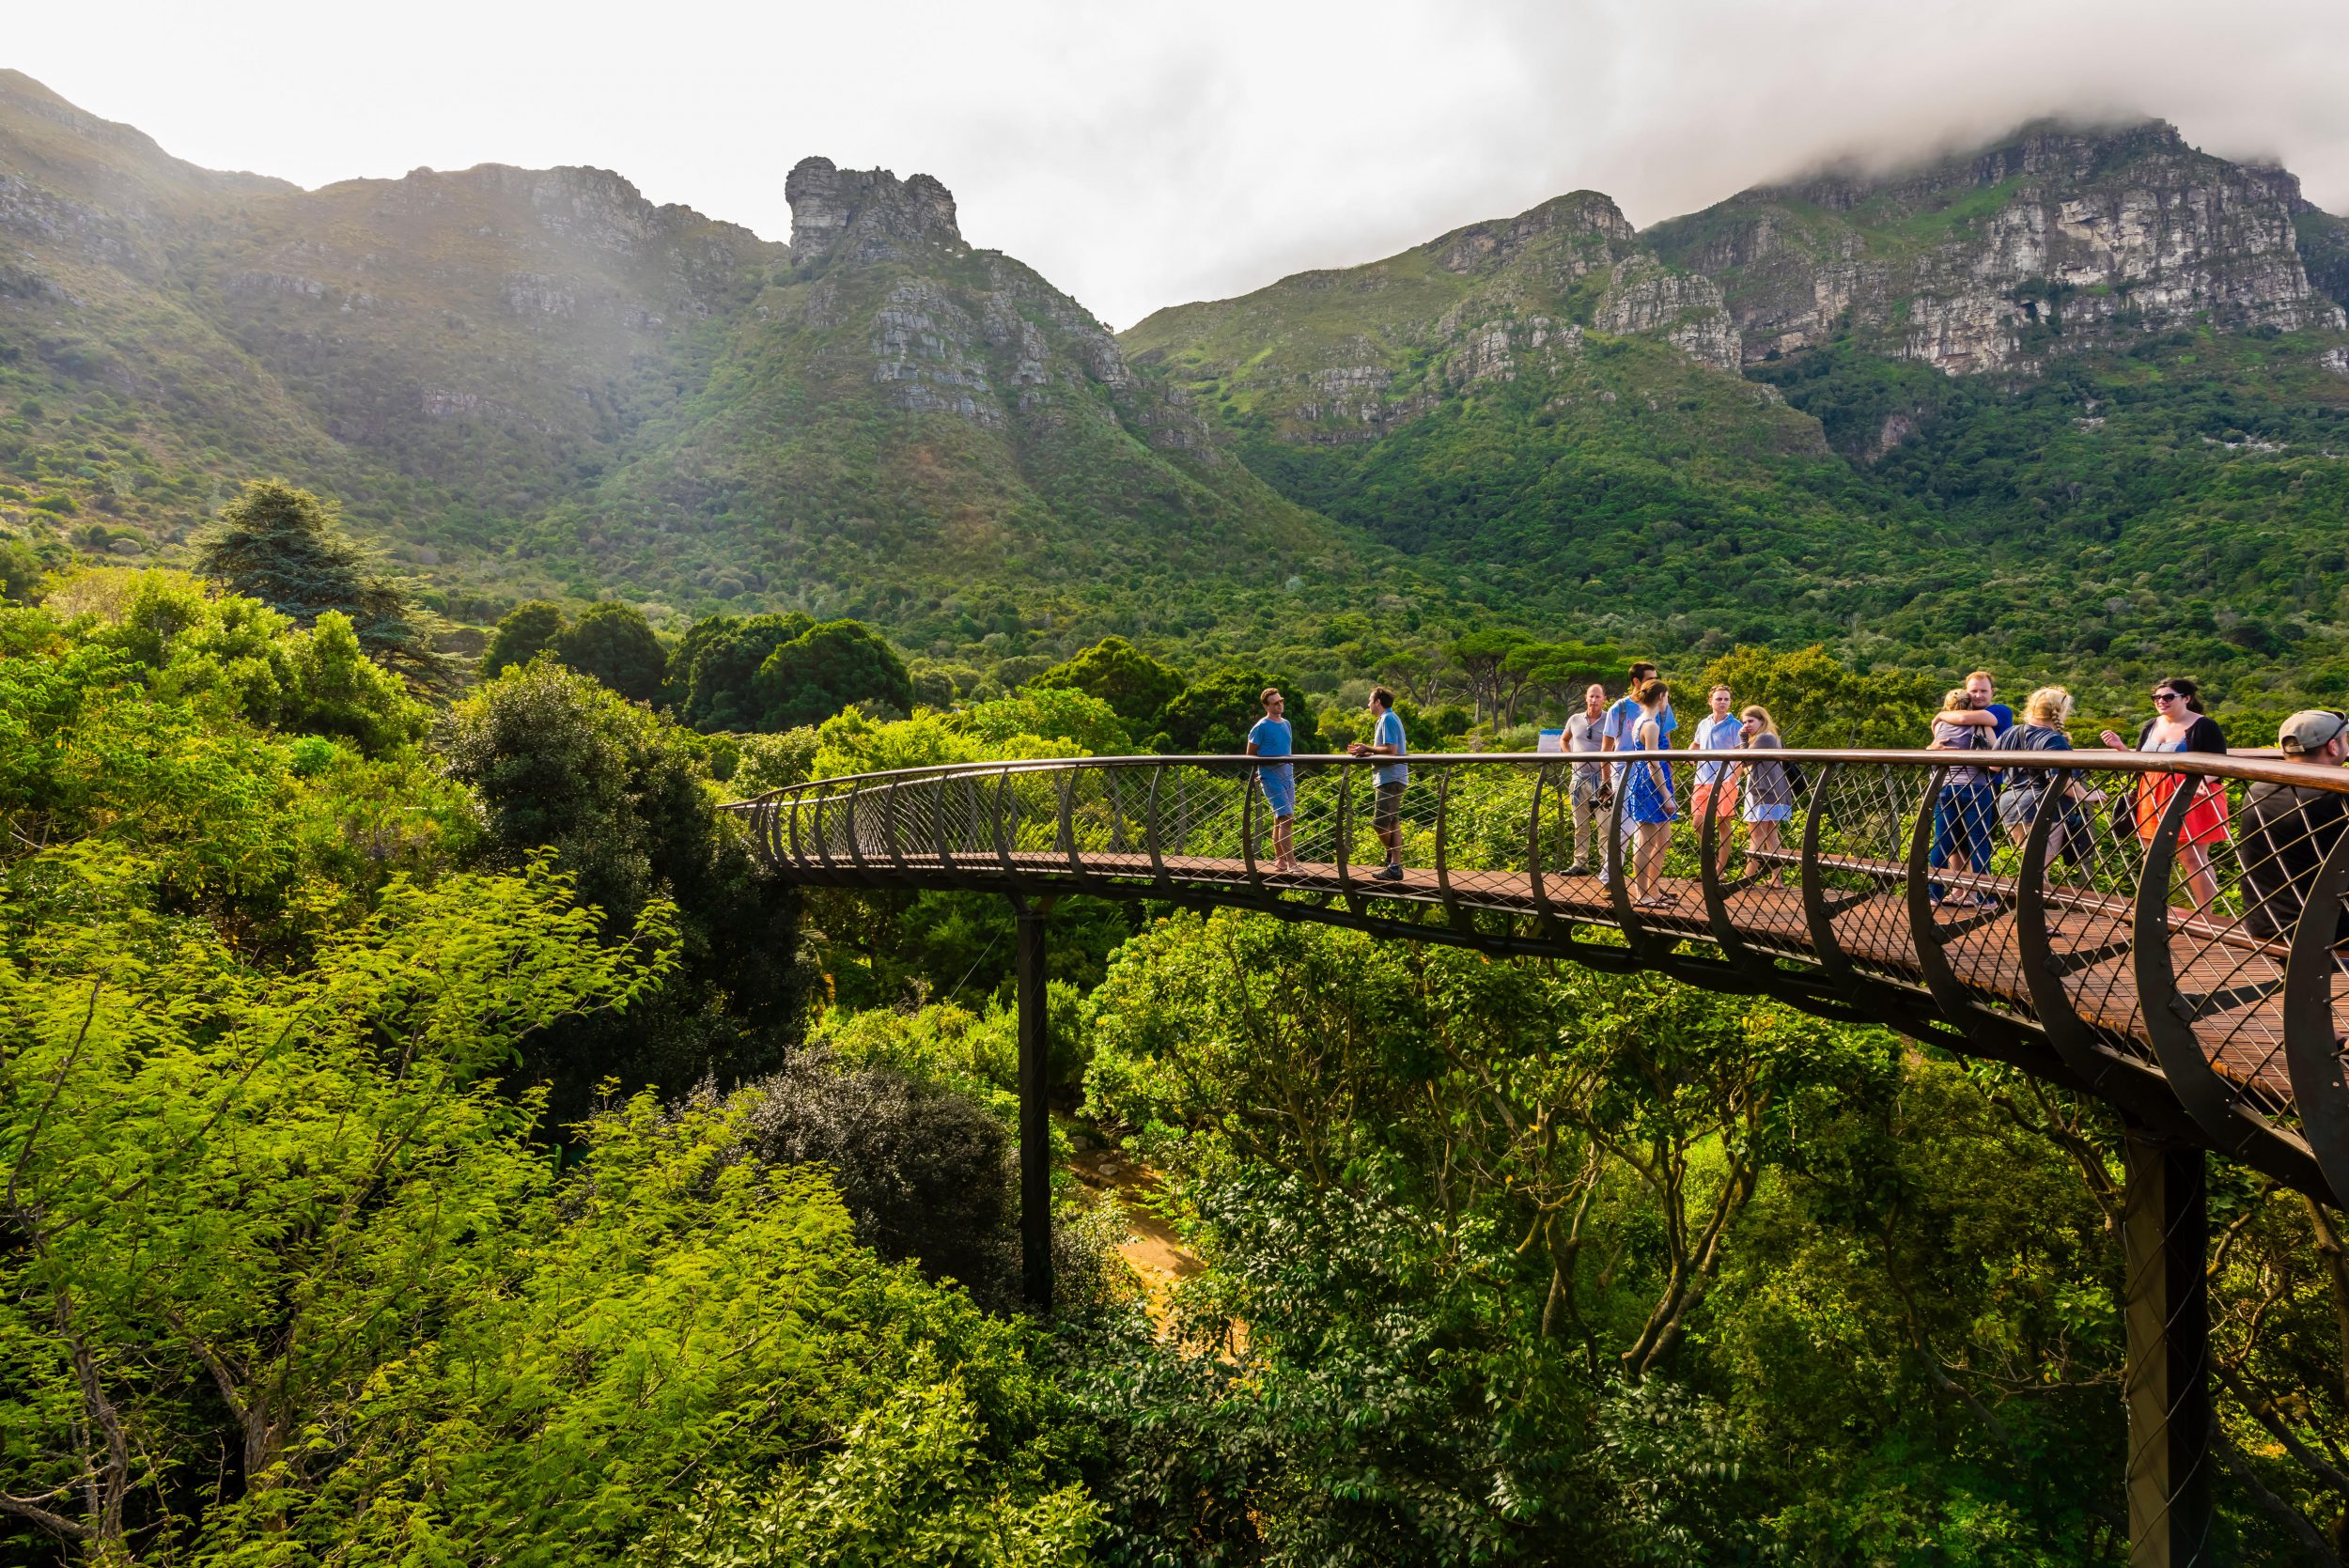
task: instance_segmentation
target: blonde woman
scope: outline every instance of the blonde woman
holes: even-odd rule
[[[2102,800],[2101,794],[2087,790],[2075,770],[2005,768],[2005,782],[1998,801],[1998,815],[2018,846],[2027,839],[2045,795],[2050,788],[2060,792],[2061,815],[2056,828],[2049,857],[2077,863],[2084,846],[2086,826],[2077,803]],[[2059,685],[2034,689],[2027,701],[2022,721],[2000,737],[1996,749],[2018,752],[2075,751],[2067,731],[2075,702],[2070,692]]]
[[[1744,764],[1741,802],[1749,837],[1746,871],[1749,876],[1781,876],[1783,849],[1781,840],[1783,826],[1791,818],[1794,802],[1792,784],[1783,763],[1757,759]],[[1772,716],[1761,705],[1749,705],[1740,711],[1740,747],[1757,752],[1782,749],[1784,744]]]

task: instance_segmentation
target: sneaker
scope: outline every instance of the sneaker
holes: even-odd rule
[[[1371,879],[1392,881],[1403,880],[1405,874],[1403,868],[1398,864],[1390,863],[1373,875]]]
[[[1563,875],[1570,877],[1592,877],[1597,875],[1597,869],[1589,863],[1578,862],[1564,868]]]

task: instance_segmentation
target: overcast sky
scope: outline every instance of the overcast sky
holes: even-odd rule
[[[491,162],[615,168],[656,201],[682,202],[775,238],[788,237],[784,175],[804,154],[937,176],[956,193],[967,239],[1019,256],[1120,328],[1160,305],[1242,292],[1300,268],[1357,263],[1581,186],[1606,191],[1642,226],[1843,152],[1892,160],[2052,111],[2160,114],[2213,152],[2281,158],[2320,205],[2349,210],[2349,3],[2339,0],[1470,0],[932,3],[507,3],[84,0],[70,6],[6,0],[0,57],[94,113],[139,126],[181,158],[319,183]]]

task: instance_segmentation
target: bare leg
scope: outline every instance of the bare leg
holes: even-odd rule
[[[1781,853],[1781,825],[1777,820],[1749,823],[1749,848],[1747,875],[1762,875],[1766,868],[1774,878],[1781,869],[1773,862],[1766,862],[1761,857],[1765,855],[1775,856]]]
[[[1298,869],[1291,844],[1292,817],[1283,816],[1275,819],[1273,836],[1276,854],[1276,871],[1293,871]]]
[[[2210,912],[2216,908],[2220,894],[2217,877],[2210,863],[2206,846],[2197,844],[2182,844],[2178,849],[2178,861],[2185,873],[2196,911]]]
[[[1670,823],[1641,823],[1638,831],[1636,876],[1639,896],[1644,900],[1658,897],[1661,874],[1669,842]]]

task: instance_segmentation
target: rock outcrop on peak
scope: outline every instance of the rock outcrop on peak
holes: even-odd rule
[[[905,248],[930,243],[961,246],[954,197],[944,185],[931,176],[919,173],[902,181],[890,170],[841,171],[828,159],[811,156],[797,163],[786,178],[786,195],[792,212],[792,249],[800,264],[813,268],[841,255],[863,264],[905,255]]]
[[[2298,182],[2283,171],[2231,163],[2195,150],[2165,121],[2100,129],[2046,120],[1985,147],[1882,176],[1841,169],[1748,191],[1703,211],[1658,225],[1642,237],[1666,259],[1719,283],[1750,364],[1812,347],[1843,331],[1868,334],[1888,352],[1952,373],[2034,367],[2050,354],[2101,340],[2206,322],[2219,331],[2341,329],[2341,307],[2312,284],[2301,252]]]
[[[1579,191],[1549,200],[1512,219],[1479,223],[1449,233],[1421,247],[1447,272],[1466,274],[1504,265],[1536,242],[1558,236],[1569,241],[1558,254],[1569,266],[1594,254],[1582,241],[1595,241],[1600,254],[1611,255],[1615,246],[1627,250],[1637,244],[1637,233],[1612,198],[1594,191]]]

